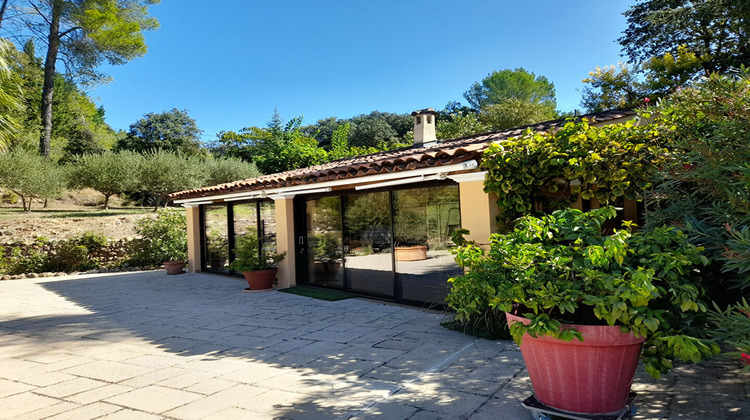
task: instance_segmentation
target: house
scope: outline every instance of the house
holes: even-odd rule
[[[497,212],[496,198],[483,190],[484,173],[480,168],[483,152],[491,143],[519,135],[528,128],[544,132],[562,126],[566,121],[557,120],[502,131],[437,142],[435,135],[435,110],[426,109],[414,112],[414,143],[412,147],[339,160],[320,165],[213,186],[178,192],[169,198],[187,209],[190,270],[233,275],[226,266],[237,237],[248,234],[257,234],[264,247],[287,253],[279,268],[278,287],[304,284],[335,289],[412,304],[441,304],[448,290],[447,279],[461,272],[450,253],[451,233],[460,228],[470,230],[469,238],[485,246],[494,230]],[[624,122],[635,117],[634,111],[608,111],[584,116],[594,126]],[[625,218],[635,219],[637,209],[634,203],[624,203]],[[596,205],[578,201],[577,208]]]

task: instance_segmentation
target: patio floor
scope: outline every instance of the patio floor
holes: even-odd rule
[[[141,419],[162,418],[201,419],[286,418],[293,419],[370,418],[401,419],[532,419],[519,402],[532,393],[518,348],[512,342],[475,339],[440,327],[442,313],[360,299],[327,302],[280,292],[242,293],[244,282],[235,278],[202,274],[166,276],[163,271],[0,281],[0,418],[41,419]],[[736,370],[734,362],[719,360],[701,366],[685,365],[660,381],[651,381],[639,370],[633,389],[639,392],[637,419],[749,419],[748,375]]]

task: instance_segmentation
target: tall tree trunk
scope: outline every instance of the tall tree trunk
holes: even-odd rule
[[[55,67],[59,49],[60,39],[59,27],[62,6],[60,0],[53,0],[52,5],[52,13],[48,38],[48,47],[44,67],[44,81],[42,93],[42,109],[41,111],[43,128],[40,143],[40,154],[45,157],[50,157],[50,146],[52,130],[52,110],[54,89]]]
[[[1,27],[3,19],[4,19],[4,15],[6,11],[8,3],[9,0],[3,0],[2,5],[1,7],[0,5],[0,27]]]

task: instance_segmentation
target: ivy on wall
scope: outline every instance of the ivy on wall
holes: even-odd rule
[[[603,205],[620,197],[640,201],[643,197],[643,191],[650,186],[649,173],[664,162],[668,151],[659,143],[660,130],[670,129],[662,126],[638,127],[636,119],[626,123],[595,127],[584,120],[579,122],[569,122],[556,131],[536,133],[529,129],[520,136],[490,145],[484,154],[482,166],[488,173],[485,180],[485,192],[495,193],[499,196],[500,225],[506,229],[510,228],[512,221],[524,215],[533,213],[538,202],[551,209],[561,208],[575,202],[579,196],[584,200],[595,198]]]

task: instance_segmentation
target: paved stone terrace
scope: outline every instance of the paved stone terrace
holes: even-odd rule
[[[277,292],[242,293],[243,280],[202,274],[167,276],[161,271],[0,282],[0,418],[39,419],[268,419],[272,418],[295,419],[531,419],[530,413],[519,405],[532,391],[516,344],[475,339],[440,327],[441,313],[359,299],[328,302]],[[634,389],[639,391],[639,419],[737,419],[750,417],[747,374],[740,373],[732,362],[719,361],[705,366],[684,366],[656,383],[639,372]]]

